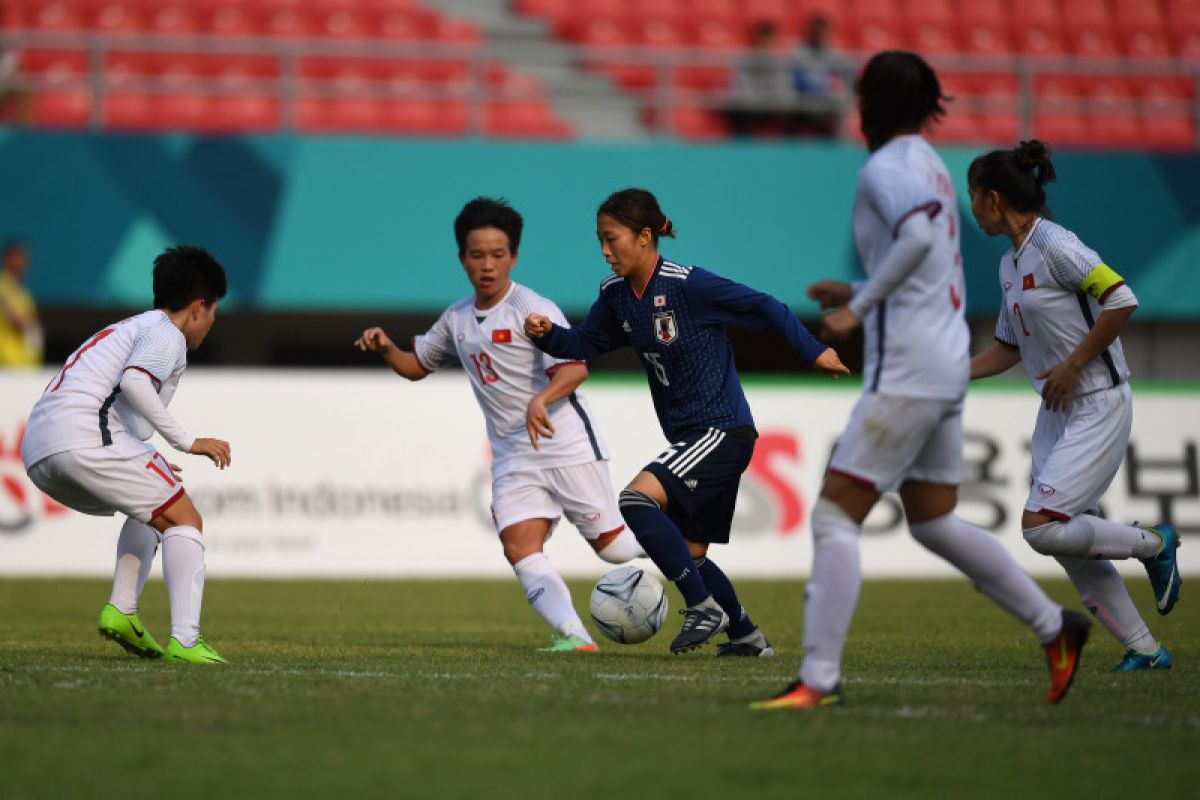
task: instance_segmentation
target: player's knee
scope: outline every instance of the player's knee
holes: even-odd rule
[[[842,507],[832,500],[822,496],[813,507],[811,518],[812,535],[815,543],[820,543],[847,536],[853,538],[856,525],[853,520]]]
[[[953,535],[954,526],[953,521],[953,514],[947,514],[922,522],[909,524],[909,529],[914,540],[928,549],[935,550],[949,537]]]
[[[205,545],[203,536],[198,528],[187,525],[175,525],[162,532],[162,541],[165,547],[167,542],[173,539],[185,539],[196,543],[202,550],[205,549]]]
[[[1037,552],[1044,555],[1071,555],[1067,552],[1066,531],[1066,525],[1058,521],[1051,521],[1035,527],[1023,529],[1023,535],[1028,544]]]
[[[637,529],[630,522],[631,515],[636,516],[638,512],[649,511],[661,511],[661,506],[652,497],[640,491],[625,489],[620,494],[618,498],[618,507],[627,524],[631,528]]]
[[[630,529],[626,527],[615,537],[596,552],[601,559],[607,562],[616,564],[625,563],[635,558],[646,556],[645,552]]]

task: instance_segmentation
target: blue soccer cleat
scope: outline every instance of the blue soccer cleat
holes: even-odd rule
[[[1148,670],[1168,670],[1172,668],[1173,661],[1169,653],[1161,643],[1156,650],[1151,652],[1143,652],[1130,649],[1125,654],[1121,662],[1114,667],[1113,672],[1130,672]]]
[[[1141,559],[1149,577],[1154,592],[1156,605],[1159,615],[1165,615],[1171,612],[1177,601],[1180,589],[1181,581],[1177,561],[1177,550],[1181,544],[1179,535],[1174,527],[1165,524],[1147,528],[1162,537],[1163,542],[1158,554],[1151,558]]]

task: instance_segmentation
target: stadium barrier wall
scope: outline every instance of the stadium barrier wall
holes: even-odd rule
[[[515,276],[574,314],[588,309],[607,270],[595,241],[594,209],[611,191],[636,184],[655,191],[681,234],[663,248],[675,261],[702,266],[781,297],[804,318],[819,313],[803,291],[814,279],[858,276],[849,223],[858,171],[866,155],[860,147],[837,143],[756,142],[698,146],[679,143],[562,144],[416,140],[397,138],[131,136],[0,131],[0,175],[9,191],[0,194],[0,236],[21,235],[30,242],[34,258],[30,287],[43,304],[143,308],[150,304],[148,264],[165,245],[183,242],[208,246],[230,270],[228,307],[268,311],[382,309],[415,312],[438,311],[465,293],[450,224],[465,200],[480,194],[507,197],[528,220]],[[1133,285],[1141,303],[1137,321],[1200,319],[1200,194],[1200,154],[1057,153],[1058,182],[1049,187],[1051,209]],[[991,316],[997,306],[996,265],[1008,242],[983,236],[971,220],[965,188],[966,169],[979,150],[946,147],[942,151],[958,189],[968,314]]]
[[[204,516],[209,576],[316,577],[509,576],[489,516],[488,450],[483,421],[462,373],[438,374],[414,385],[381,371],[281,371],[195,368],[187,374],[171,410],[192,434],[225,438],[233,445],[233,466],[218,472],[208,461],[159,446],[171,462],[182,466],[184,484]],[[811,561],[808,518],[825,462],[856,397],[855,384],[746,381],[761,438],[742,487],[732,544],[713,553],[734,576],[807,576]],[[0,374],[0,575],[107,575],[112,567],[120,519],[84,516],[55,505],[28,483],[16,447],[29,409],[52,375],[48,372]],[[1200,532],[1200,485],[1197,446],[1200,434],[1200,390],[1155,392],[1135,386],[1136,420],[1126,463],[1106,498],[1105,513],[1115,519],[1155,521],[1172,518],[1187,536]],[[966,406],[965,469],[960,513],[996,533],[1027,570],[1039,575],[1060,575],[1056,562],[1033,552],[1020,537],[1019,520],[1029,482],[1027,449],[1037,405],[1035,394],[1024,384],[1007,388],[973,388]],[[593,380],[584,389],[611,452],[610,473],[616,490],[666,447],[641,380]],[[895,497],[889,495],[872,514],[861,541],[866,576],[944,576],[954,572],[909,539]],[[595,577],[608,569],[564,522],[546,548],[564,574]],[[1200,546],[1180,550],[1183,571],[1200,573]],[[1130,574],[1144,574],[1136,561],[1121,563]]]

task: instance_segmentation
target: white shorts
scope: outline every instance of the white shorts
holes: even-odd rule
[[[103,447],[57,453],[41,460],[28,469],[29,478],[42,491],[63,505],[89,515],[110,516],[119,511],[142,523],[148,523],[183,496],[184,490],[165,458],[150,446],[138,457],[118,456],[112,449]]]
[[[864,393],[856,404],[844,433],[838,438],[828,469],[830,473],[842,475],[879,492],[893,491],[909,480],[956,486],[961,482],[962,464],[962,400],[945,400]]]
[[[1074,397],[1069,412],[1051,412],[1041,405],[1032,438],[1032,481],[1025,509],[1064,521],[1084,512],[1096,510],[1102,497],[1111,484],[1124,459],[1132,425],[1132,394],[1127,382],[1118,386]]]
[[[610,480],[606,461],[592,461],[584,464],[530,471],[509,472],[494,479],[492,489],[492,513],[498,532],[525,519],[550,519],[552,531],[560,516],[565,516],[588,541],[621,530],[624,524]]]

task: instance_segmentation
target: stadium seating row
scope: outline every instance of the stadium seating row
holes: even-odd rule
[[[119,34],[255,36],[344,40],[419,41],[428,40],[474,45],[482,39],[478,28],[471,22],[420,7],[415,0],[321,0],[301,3],[296,0],[164,0],[1,0],[0,5],[5,28],[12,31],[60,32],[97,32]]]
[[[99,78],[103,92],[96,92],[89,73],[88,51],[43,49],[23,52],[21,64],[26,75],[39,81],[32,112],[34,125],[71,128],[87,126],[96,117],[105,128],[125,130],[189,129],[206,132],[259,131],[276,129],[289,120],[300,130],[314,132],[369,132],[451,136],[480,132],[487,136],[560,139],[574,135],[571,126],[557,118],[538,78],[516,73],[500,62],[473,62],[463,59],[300,57],[287,67],[277,56],[200,53],[162,53],[131,50],[104,53]],[[479,85],[486,100],[480,104],[470,95]],[[475,108],[481,109],[477,120],[471,116]]]

